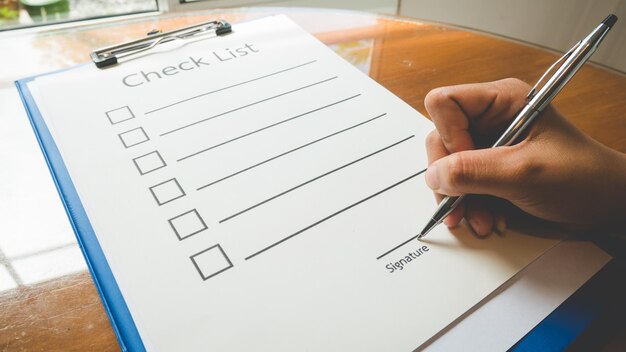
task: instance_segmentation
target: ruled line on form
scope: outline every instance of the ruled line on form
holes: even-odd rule
[[[190,158],[224,145],[229,143],[260,132],[279,125],[324,109],[341,103],[352,99],[360,96],[362,94],[357,94],[352,96],[308,111],[297,115],[263,127],[225,141],[203,149],[199,151],[193,153],[180,158],[177,161],[179,162]]]
[[[359,162],[396,146],[414,137],[414,134],[401,140],[389,145],[382,148],[376,151],[361,157],[348,163],[329,171],[317,176],[291,188],[271,197],[251,206],[223,219],[218,222],[223,223],[247,212],[271,201],[275,199],[311,183]]]
[[[338,76],[334,76],[320,81],[297,88],[289,91],[285,92],[251,103],[214,115],[208,117],[180,127],[161,133],[160,136],[162,137],[169,134],[180,131],[204,122],[226,115],[230,113],[244,109],[267,101],[299,91],[308,88],[330,81],[338,78]]]
[[[366,124],[373,121],[378,119],[387,115],[388,114],[384,113],[359,123],[325,136],[292,149],[272,157],[253,165],[233,173],[204,185],[197,188],[198,191],[245,172],[262,165],[286,155],[332,137],[347,131]]]
[[[285,72],[293,70],[316,62],[318,60],[313,60],[308,62],[291,67],[255,78],[235,84],[200,94],[174,102],[164,106],[159,107],[144,113],[146,115],[186,102],[192,100],[208,95],[222,91],[249,83],[279,74]]]
[[[331,219],[336,216],[365,202],[404,183],[414,178],[422,173],[424,171],[419,171],[381,190],[346,207],[329,215],[302,229],[280,240],[275,242],[268,246],[256,252],[245,258],[245,260],[249,260],[260,254],[261,254],[297,236],[314,227]]]

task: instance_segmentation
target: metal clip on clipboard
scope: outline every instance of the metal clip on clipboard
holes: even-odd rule
[[[103,68],[117,64],[119,59],[145,51],[149,50],[160,44],[166,43],[178,39],[189,39],[200,35],[209,34],[213,34],[217,36],[229,33],[232,31],[230,24],[222,19],[218,21],[212,21],[186,27],[166,32],[160,33],[152,31],[148,33],[148,37],[130,41],[94,50],[90,55],[93,61],[98,68]]]

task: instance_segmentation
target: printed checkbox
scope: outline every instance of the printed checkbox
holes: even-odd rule
[[[191,256],[190,259],[204,281],[223,272],[233,267],[232,263],[219,244],[217,244]]]
[[[158,205],[163,205],[186,195],[184,191],[176,179],[174,178],[171,179],[150,187],[150,190]]]
[[[168,220],[171,226],[179,240],[185,239],[189,237],[207,229],[208,227],[199,214],[196,209],[187,212]]]
[[[141,126],[137,128],[133,129],[120,133],[119,137],[126,149],[127,148],[140,144],[149,140],[149,138]]]
[[[125,106],[120,108],[108,111],[105,113],[107,116],[111,124],[115,124],[129,120],[135,118],[135,116],[128,106]]]
[[[138,157],[134,158],[133,161],[140,174],[144,175],[148,173],[167,166],[165,162],[158,151],[154,151],[149,153],[148,153]]]

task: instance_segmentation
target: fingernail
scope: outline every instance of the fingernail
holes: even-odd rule
[[[483,236],[485,236],[486,235],[482,232],[481,231],[479,224],[475,219],[471,219],[468,221],[471,227],[475,234],[482,237]]]
[[[498,216],[496,220],[495,228],[500,234],[504,232],[506,230],[507,226],[506,220],[504,216]]]
[[[453,229],[458,227],[459,223],[453,223],[449,218],[445,218],[443,222],[449,229]]]
[[[439,180],[437,174],[437,168],[436,164],[432,164],[434,165],[429,166],[427,170],[426,169],[425,178],[426,183],[431,190],[436,190],[440,187]]]

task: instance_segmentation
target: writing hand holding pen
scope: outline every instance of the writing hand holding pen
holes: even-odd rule
[[[462,85],[435,89],[426,96],[425,106],[436,128],[426,139],[429,167],[425,175],[426,183],[435,193],[437,200],[441,201],[442,195],[455,196],[466,194],[479,195],[467,198],[445,218],[444,223],[449,227],[456,227],[464,217],[477,235],[487,235],[495,229],[505,227],[506,220],[493,197],[506,200],[525,212],[543,219],[571,226],[626,226],[626,155],[604,146],[578,130],[551,105],[546,108],[519,142],[510,146],[487,148],[501,134],[524,103],[530,86],[514,78],[494,82]]]

